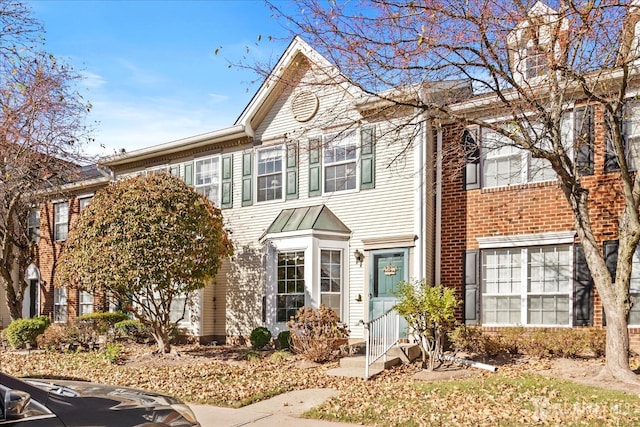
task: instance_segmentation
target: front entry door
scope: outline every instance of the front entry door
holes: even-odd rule
[[[393,292],[399,282],[408,280],[407,255],[407,251],[402,249],[393,251],[378,251],[372,252],[371,261],[372,259],[369,298],[369,320],[372,320],[382,315],[396,304],[396,299]]]

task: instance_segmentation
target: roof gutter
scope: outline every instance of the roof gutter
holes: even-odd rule
[[[171,154],[216,143],[223,142],[253,135],[252,129],[247,132],[245,125],[236,125],[231,127],[168,142],[150,147],[137,150],[127,153],[123,153],[101,159],[100,164],[111,167],[147,159],[161,155]]]

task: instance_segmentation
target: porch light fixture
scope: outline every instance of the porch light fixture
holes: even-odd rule
[[[360,251],[357,248],[354,252],[354,257],[356,261],[359,265],[363,265],[362,264],[364,260],[364,254]]]

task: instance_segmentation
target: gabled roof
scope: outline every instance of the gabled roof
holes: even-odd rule
[[[308,59],[312,64],[320,69],[330,78],[334,79],[337,84],[351,81],[345,76],[331,63],[324,57],[298,36],[296,36],[291,42],[282,55],[270,73],[234,124],[243,126],[246,132],[252,136],[254,131],[259,124],[266,110],[270,109],[277,99],[277,95],[282,87],[288,84],[288,74],[291,70],[297,68],[301,55]]]
[[[260,238],[261,242],[266,236],[280,233],[302,231],[308,230],[329,232],[341,234],[350,234],[351,230],[329,209],[325,204],[312,206],[286,209],[282,210],[276,218],[263,234]]]

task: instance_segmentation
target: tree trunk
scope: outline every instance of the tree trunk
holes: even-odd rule
[[[156,342],[157,350],[156,350],[158,354],[166,354],[170,353],[171,349],[170,337],[168,332],[164,330],[165,329],[161,327],[154,330],[152,334]]]
[[[604,369],[604,373],[614,378],[627,383],[640,384],[640,378],[631,369],[629,363],[629,336],[626,319],[622,310],[615,304],[616,310],[609,310],[606,315],[606,360]]]

